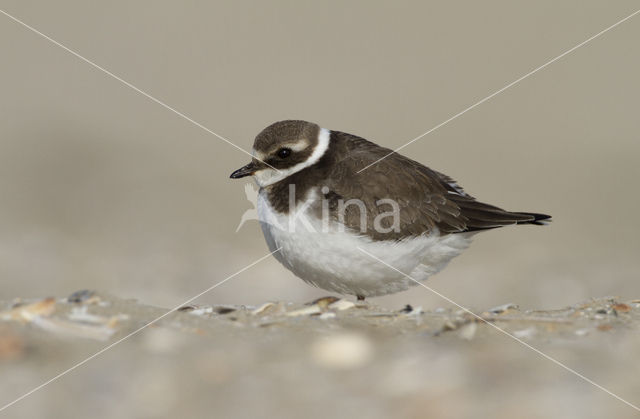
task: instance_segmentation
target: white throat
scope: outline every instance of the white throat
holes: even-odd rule
[[[258,171],[254,175],[255,182],[261,187],[266,187],[282,180],[289,176],[306,168],[318,162],[325,153],[329,147],[331,131],[324,128],[320,128],[316,146],[313,152],[307,160],[289,168],[277,171],[272,168],[268,167]]]

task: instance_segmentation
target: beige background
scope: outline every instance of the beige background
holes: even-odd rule
[[[32,2],[0,0],[1,8],[248,150],[257,132],[273,121],[292,118],[312,120],[325,127],[354,133],[394,149],[626,16],[639,7],[636,1],[348,2],[90,2],[82,1]],[[251,221],[235,234],[242,213],[249,208],[242,181],[228,180],[229,173],[247,162],[249,157],[7,18],[0,18],[0,300],[65,295],[81,288],[94,289],[171,308],[268,253],[257,222]],[[640,19],[639,15],[403,150],[404,154],[448,174],[479,199],[513,210],[545,212],[555,216],[552,226],[507,228],[480,235],[470,249],[427,284],[465,307],[481,310],[511,301],[525,308],[557,308],[595,296],[616,295],[628,300],[640,297],[637,181],[639,177]],[[198,303],[255,304],[270,300],[303,302],[327,293],[307,286],[270,258],[199,299]],[[561,376],[570,382],[529,401],[542,410],[556,411],[564,396],[589,397],[603,409],[616,408],[628,414],[627,408],[571,376]],[[82,391],[83,377],[94,386],[85,406],[100,406],[102,383],[90,381],[106,370],[120,371],[113,384],[129,373],[99,362],[48,394],[59,401],[68,384]],[[408,303],[430,309],[449,305],[421,287],[372,301],[396,309]],[[29,389],[70,365],[67,361],[51,365],[45,374],[36,366],[19,374],[19,388]],[[603,383],[623,393],[630,376]],[[43,414],[34,404],[24,403],[21,412]],[[504,397],[492,392],[490,402],[499,407]],[[447,355],[435,340],[429,352]],[[150,391],[147,407],[163,398]],[[495,378],[482,372],[477,387]],[[547,381],[539,377],[535,391],[547,389]],[[459,404],[454,392],[446,402],[447,407]],[[519,398],[527,397],[529,388],[523,381]],[[439,378],[450,376],[449,367],[441,367]],[[117,351],[116,362],[133,359]],[[343,376],[330,376],[329,389]],[[566,371],[544,364],[558,376]],[[564,361],[576,354],[557,352]],[[594,371],[589,363],[579,366],[588,373]],[[458,376],[466,377],[457,360]],[[526,367],[542,372],[534,362]],[[571,402],[562,411],[573,412]]]
[[[205,4],[194,2],[38,2],[2,1],[0,7],[248,150],[256,134],[269,123],[290,117],[315,121],[325,127],[356,133],[391,148],[401,145],[632,12],[634,1],[493,2],[387,3],[236,2]],[[171,307],[267,253],[258,224],[252,221],[235,234],[242,213],[251,206],[244,198],[243,182],[227,179],[230,172],[246,162],[249,157],[6,18],[0,17],[1,76],[0,81],[0,266],[2,298],[66,294],[79,288],[98,289]],[[555,220],[551,228],[510,228],[483,234],[448,269],[430,280],[428,284],[463,305],[481,308],[510,301],[540,308],[561,306],[587,297],[607,295],[638,296],[638,180],[640,67],[638,19],[634,18],[403,150],[405,154],[453,177],[478,198],[511,209],[551,213]],[[309,287],[270,259],[202,298],[202,302],[253,303],[276,299],[302,301],[325,293]],[[446,304],[424,288],[377,300],[380,305],[414,304],[429,307]]]

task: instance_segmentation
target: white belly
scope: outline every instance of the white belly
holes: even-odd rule
[[[443,236],[436,234],[426,235],[400,241],[374,241],[365,236],[345,231],[326,231],[320,220],[311,216],[306,217],[307,223],[301,217],[295,218],[275,212],[270,206],[263,190],[261,190],[258,199],[258,213],[262,229],[269,248],[273,251],[281,247],[274,255],[284,266],[306,282],[326,290],[343,294],[360,295],[365,297],[378,296],[405,290],[411,285],[416,285],[412,280],[377,261],[359,249],[368,252],[415,279],[421,281],[441,270],[451,259],[459,254],[470,244],[472,234],[459,234]]]

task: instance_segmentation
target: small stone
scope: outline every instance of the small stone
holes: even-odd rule
[[[620,312],[625,313],[631,311],[631,307],[628,305],[623,303],[613,304],[612,308],[618,312]]]
[[[184,340],[181,334],[174,330],[163,328],[150,328],[143,334],[143,340],[144,344],[149,351],[156,353],[165,354],[175,352],[181,345]]]
[[[71,303],[75,303],[90,304],[96,303],[101,299],[96,295],[95,291],[89,290],[80,290],[73,293],[67,298],[67,302]]]
[[[201,316],[211,314],[213,313],[213,307],[200,307],[194,306],[192,310],[187,310],[187,314],[188,313],[192,315]]]
[[[469,341],[473,339],[476,333],[477,329],[477,323],[475,322],[470,322],[460,328],[459,332],[458,332],[460,337],[465,340]]]
[[[410,307],[411,307],[411,311],[407,312],[406,313],[407,316],[419,316],[425,312],[421,306],[415,307],[407,306]]]
[[[443,325],[442,327],[442,331],[449,331],[456,330],[458,327],[455,323],[450,320],[446,320]]]
[[[413,311],[413,307],[410,305],[408,304],[400,310],[399,309],[399,313],[411,313],[409,312]]]
[[[292,317],[303,316],[309,316],[318,314],[322,311],[318,305],[312,305],[314,306],[304,307],[304,308],[292,311],[286,313],[286,316]]]
[[[579,329],[574,332],[577,336],[585,336],[589,334],[589,329],[583,328],[584,329]]]
[[[215,307],[214,306],[211,310],[217,314],[223,315],[237,311],[237,309],[233,307],[219,306]]]
[[[352,308],[355,307],[355,303],[352,302],[348,300],[342,299],[340,299],[330,304],[329,304],[328,308],[339,311],[347,310]]]
[[[526,339],[531,338],[537,333],[537,329],[534,327],[529,327],[529,328],[518,330],[513,332],[513,335],[518,338],[522,339]]]
[[[89,313],[87,306],[82,306],[80,307],[73,307],[71,311],[67,316],[67,318],[73,321],[80,322],[95,324],[104,324],[108,322],[107,318]]]
[[[0,313],[0,319],[7,320],[13,320],[26,322],[30,322],[39,317],[48,317],[52,315],[55,310],[55,298],[50,297],[31,304],[22,304],[15,306],[10,310]]]
[[[25,343],[21,337],[7,330],[0,329],[0,360],[12,360],[16,359],[20,357],[24,354],[25,348]]]
[[[273,311],[273,308],[277,305],[271,302],[268,302],[263,304],[251,311],[252,316],[253,315],[257,315],[264,314],[268,312]]]
[[[316,305],[323,309],[325,309],[331,304],[336,302],[340,300],[339,298],[332,296],[328,296],[326,297],[322,297],[312,301],[312,302],[305,304],[311,306]]]
[[[502,314],[510,310],[515,310],[519,309],[519,305],[512,303],[508,303],[489,309],[490,314]]]
[[[369,338],[361,334],[351,333],[343,333],[334,335],[319,339],[313,343],[310,349],[311,358],[317,364],[326,368],[341,370],[355,369],[363,366],[367,364],[373,359],[374,351],[373,345]]]
[[[48,332],[62,336],[72,338],[81,338],[99,340],[104,341],[110,338],[114,334],[116,330],[106,324],[104,325],[99,325],[83,323],[54,318],[49,318],[37,316],[32,320],[32,324]]]

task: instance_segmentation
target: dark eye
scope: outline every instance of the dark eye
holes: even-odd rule
[[[280,148],[276,153],[277,156],[282,159],[286,158],[290,156],[292,152],[292,150],[288,148]]]

